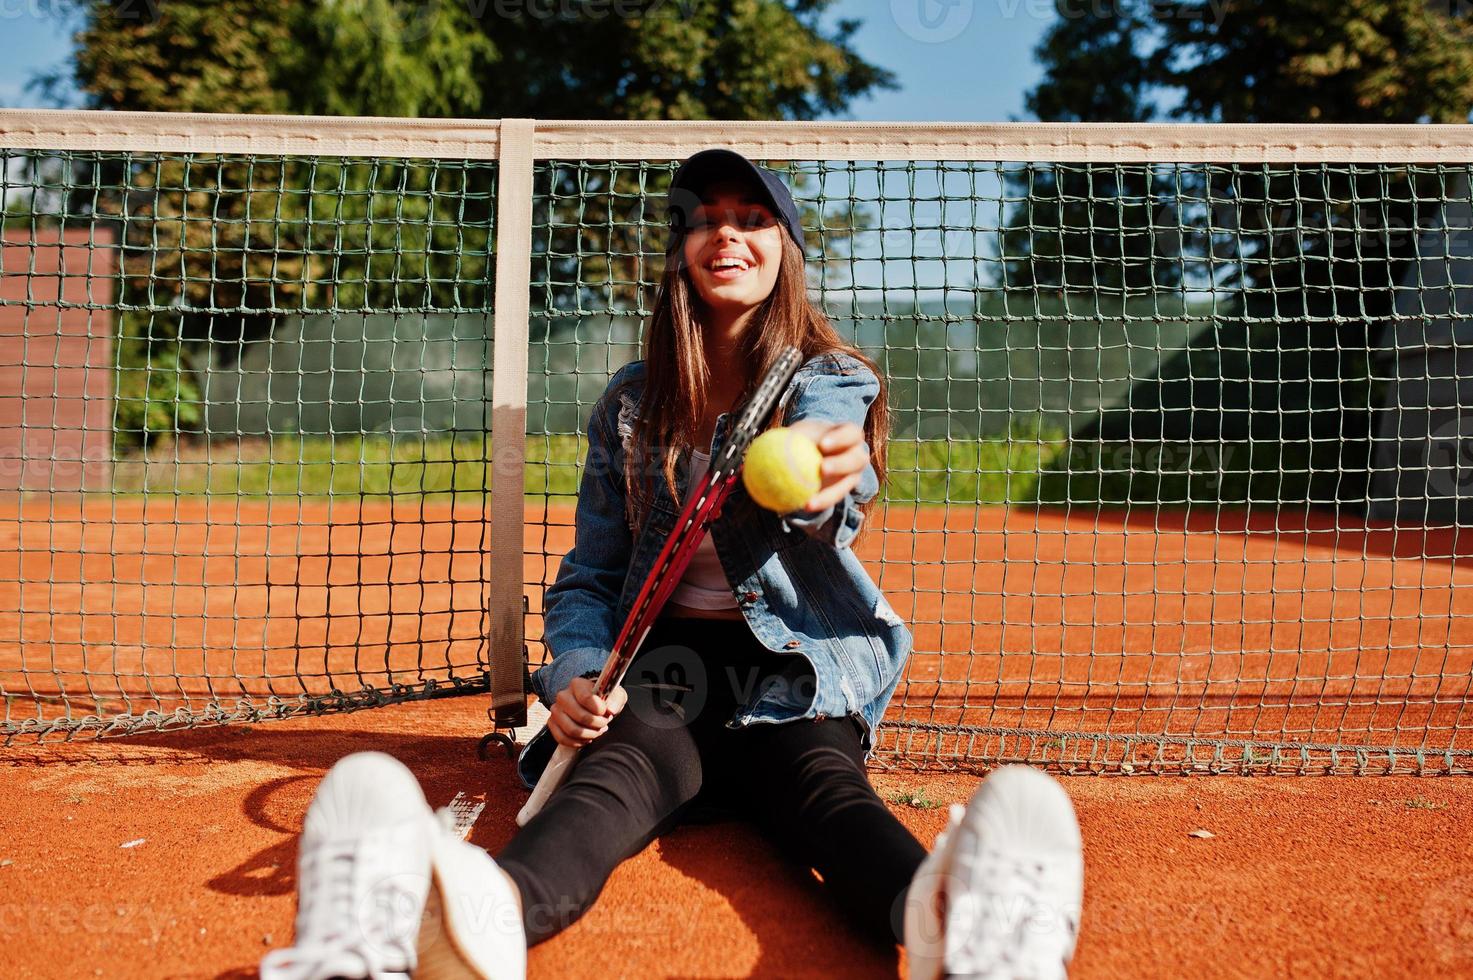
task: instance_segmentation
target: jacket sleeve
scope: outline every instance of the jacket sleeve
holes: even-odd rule
[[[845,358],[845,373],[818,373],[801,382],[786,418],[788,424],[807,418],[839,423],[850,422],[863,427],[871,404],[879,396],[880,384],[873,372],[855,359]],[[872,463],[867,462],[857,484],[842,501],[820,512],[800,510],[782,516],[783,524],[790,529],[799,527],[812,537],[840,549],[850,546],[865,518],[858,506],[874,498],[879,490],[878,479]]]
[[[544,594],[544,639],[552,659],[532,674],[533,691],[548,706],[573,678],[603,668],[617,634],[614,619],[632,555],[632,534],[626,517],[621,444],[609,431],[603,400],[594,409],[588,427],[588,451],[575,510],[574,547],[562,558],[556,578]]]

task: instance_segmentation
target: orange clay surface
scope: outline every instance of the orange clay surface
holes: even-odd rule
[[[1468,540],[1266,516],[895,508],[874,511],[858,554],[916,636],[917,650],[888,718],[1064,731],[1150,733],[1468,749],[1473,645],[1473,571]],[[48,722],[70,713],[167,710],[241,698],[475,677],[486,658],[484,508],[116,499],[79,507],[56,499],[0,509],[0,671],[9,722]],[[475,696],[264,724],[38,746],[22,737],[0,754],[0,932],[7,940],[0,976],[249,976],[263,951],[291,938],[296,834],[316,781],[344,753],[375,747],[403,758],[438,807],[460,793],[487,803],[471,838],[495,853],[508,841],[524,794],[507,759],[476,760],[487,700]],[[1473,782],[1455,778],[1070,777],[1087,844],[1087,905],[1077,976],[1473,976]],[[532,977],[894,976],[902,958],[855,935],[828,907],[816,881],[739,824],[681,828],[620,868],[587,918],[531,955]],[[523,575],[531,603],[527,640],[540,658],[540,592],[571,542],[571,508],[528,510]],[[874,773],[887,799],[919,794],[938,804],[966,800],[978,777]],[[929,846],[946,810],[894,802],[896,813]]]
[[[1473,748],[1469,706],[1473,666],[1473,534],[1360,527],[1332,515],[1221,512],[1082,511],[896,505],[874,510],[856,553],[915,636],[915,651],[887,719],[1116,735],[1158,734],[1436,750]],[[487,652],[489,584],[502,571],[488,567],[483,503],[121,498],[74,503],[58,497],[0,505],[0,676],[8,721],[42,726],[62,716],[203,710],[212,697],[229,707],[239,700],[480,679]],[[534,665],[546,656],[541,634],[542,593],[572,541],[573,509],[563,504],[526,510],[522,583],[530,605],[526,634]]]
[[[523,794],[505,757],[479,762],[473,748],[484,727],[483,699],[459,698],[318,718],[64,745],[14,747],[0,756],[0,911],[6,943],[4,974],[11,977],[247,977],[266,949],[290,940],[294,904],[296,835],[317,780],[341,755],[370,748],[392,752],[416,771],[433,806],[462,793],[487,804],[470,837],[495,853],[509,840]],[[1473,783],[1458,779],[1301,777],[1074,777],[1063,780],[1080,815],[1086,848],[1086,905],[1076,977],[1449,976],[1473,973]],[[786,863],[767,842],[742,823],[681,827],[620,867],[588,916],[530,954],[530,977],[881,977],[904,969],[900,953],[859,936],[836,914],[811,873]],[[937,803],[966,800],[978,777],[875,773],[871,777],[883,796],[918,793]],[[929,846],[943,823],[945,808],[892,803],[895,813]]]

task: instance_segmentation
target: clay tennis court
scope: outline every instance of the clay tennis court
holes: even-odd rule
[[[979,775],[914,771],[938,758],[931,725],[967,726],[975,756],[1039,754],[1060,769],[1111,768],[1087,735],[1144,739],[1160,771],[1179,772],[1181,755],[1150,740],[1155,735],[1387,747],[1433,771],[1466,768],[1473,743],[1467,710],[1473,653],[1466,538],[1217,513],[1201,521],[1171,515],[895,508],[875,511],[859,552],[901,616],[914,625],[918,653],[887,718],[919,725],[892,732],[872,779],[900,817],[928,845],[944,823],[944,803],[966,800]],[[179,708],[288,705],[299,695],[367,685],[415,693],[478,681],[485,658],[482,506],[120,497],[72,504],[61,497],[15,504],[0,517],[0,666],[12,726],[40,729],[64,713],[150,711],[167,728]],[[19,735],[3,757],[5,931],[44,940],[12,947],[15,976],[249,976],[263,951],[291,937],[296,834],[316,781],[342,754],[372,747],[397,754],[420,776],[432,804],[485,802],[470,838],[495,852],[509,839],[524,792],[504,756],[479,761],[474,746],[486,729],[484,697],[421,700],[357,712],[65,743]],[[1463,782],[1431,778],[1078,776],[1065,779],[1085,832],[1088,891],[1077,976],[1332,974],[1450,975],[1473,969],[1473,817]],[[691,976],[893,976],[900,954],[865,941],[828,908],[813,875],[788,866],[744,825],[683,827],[619,869],[591,915],[530,955],[531,975]],[[571,507],[526,512],[524,582],[549,582],[571,539]],[[533,589],[528,645],[540,657],[537,590]],[[1364,772],[1396,768],[1371,756]]]
[[[1255,739],[1277,743],[1384,747],[1412,752],[1473,751],[1467,711],[1473,677],[1472,534],[1356,528],[1330,515],[1314,521],[1220,511],[1190,519],[1174,514],[899,506],[874,512],[858,551],[899,615],[912,625],[917,653],[887,716],[891,721],[1093,735]],[[0,682],[12,697],[11,722],[42,729],[64,701],[79,715],[178,711],[377,688],[438,689],[476,682],[487,659],[485,521],[482,505],[155,497],[33,500],[0,513]],[[540,594],[572,540],[572,507],[529,507],[523,533],[532,661],[541,663]],[[29,691],[40,706],[33,711],[16,701]]]

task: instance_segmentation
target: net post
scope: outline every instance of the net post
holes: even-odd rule
[[[522,568],[526,410],[529,337],[529,297],[535,120],[524,118],[501,119],[498,147],[495,283],[493,324],[492,433],[493,475],[489,535],[489,641],[491,716],[498,730],[526,725],[525,665]]]

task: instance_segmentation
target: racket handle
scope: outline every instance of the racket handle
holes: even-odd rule
[[[529,798],[517,815],[516,822],[519,827],[524,826],[540,811],[552,794],[565,780],[577,756],[577,748],[560,744],[550,759]]]

